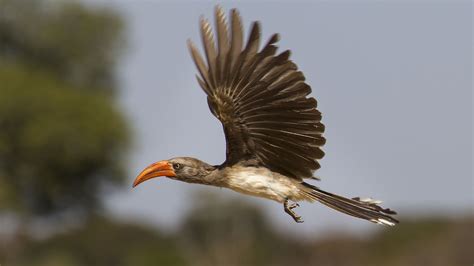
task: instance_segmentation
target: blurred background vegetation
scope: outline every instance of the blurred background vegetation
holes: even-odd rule
[[[101,214],[102,205],[99,195],[109,188],[123,184],[125,172],[123,160],[130,142],[130,135],[124,116],[114,100],[117,89],[115,70],[125,43],[125,25],[119,14],[109,10],[86,7],[77,2],[34,1],[22,0],[0,0],[0,266],[24,265],[37,266],[124,265],[359,265],[473,265],[473,216],[452,220],[436,217],[420,219],[402,217],[403,223],[391,230],[381,230],[362,238],[344,234],[328,234],[323,237],[302,239],[277,231],[257,207],[232,200],[216,198],[212,195],[197,195],[195,204],[176,231],[168,232],[138,224],[129,224]]]

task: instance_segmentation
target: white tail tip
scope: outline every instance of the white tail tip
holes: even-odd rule
[[[393,222],[388,221],[382,218],[377,218],[379,219],[372,219],[371,221],[378,224],[382,225],[395,226],[395,223]]]

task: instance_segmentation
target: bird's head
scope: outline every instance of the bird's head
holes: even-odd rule
[[[189,157],[178,157],[167,160],[159,161],[152,164],[147,167],[138,175],[133,183],[133,187],[135,187],[141,183],[153,178],[163,176],[173,179],[182,181],[190,183],[205,183],[205,177],[209,175],[215,168],[215,167],[208,164],[197,159]]]

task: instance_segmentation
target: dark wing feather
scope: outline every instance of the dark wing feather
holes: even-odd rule
[[[315,98],[308,97],[312,89],[306,84],[303,73],[297,70],[297,66],[289,60],[290,52],[286,51],[276,55],[277,48],[275,44],[280,38],[275,33],[260,51],[260,26],[258,22],[253,22],[248,40],[244,46],[242,23],[237,10],[233,9],[230,13],[230,26],[228,27],[224,13],[220,7],[216,7],[215,14],[217,48],[211,27],[206,20],[201,19],[201,33],[207,65],[194,45],[189,41],[189,49],[199,71],[198,82],[208,96],[208,104],[212,113],[222,122],[227,142],[226,164],[231,165],[243,160],[251,160],[287,176],[299,179],[312,177],[312,172],[320,167],[318,160],[324,156],[321,146],[326,142],[322,135],[324,128]]]

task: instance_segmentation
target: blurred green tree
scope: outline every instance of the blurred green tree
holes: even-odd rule
[[[185,218],[178,237],[181,249],[186,253],[188,265],[225,265],[229,266],[248,265],[270,265],[274,266],[293,265],[308,265],[307,256],[304,247],[304,241],[292,238],[283,234],[277,233],[259,208],[251,204],[237,200],[231,200],[211,194],[204,193],[196,195],[195,205]]]
[[[88,8],[74,1],[10,0],[0,0],[0,212],[15,211],[24,222],[27,218],[53,214],[66,210],[80,210],[85,214],[99,205],[98,196],[105,184],[120,184],[124,176],[121,158],[128,142],[128,129],[122,115],[114,104],[111,92],[116,90],[114,74],[116,64],[122,45],[123,23],[119,16],[112,11]]]
[[[50,266],[55,265],[67,266],[90,265],[133,266],[154,266],[158,265],[175,266],[182,266],[186,265],[180,251],[176,245],[176,240],[171,236],[167,236],[155,228],[149,228],[138,225],[122,223],[100,217],[92,217],[83,227],[71,230],[40,242],[34,241],[30,242],[21,255],[8,265]]]
[[[376,266],[380,265],[399,266],[432,265],[436,266],[455,265],[469,265],[474,259],[472,251],[474,218],[469,212],[466,217],[449,218],[431,217],[421,218],[405,217],[400,225],[394,228],[381,227],[374,232],[363,237],[338,232],[301,235],[295,236],[274,228],[258,207],[247,203],[211,195],[200,195],[190,211],[176,231],[163,231],[139,225],[115,221],[93,215],[82,227],[73,228],[45,239],[26,238],[25,247],[15,258],[4,265],[17,266],[67,266],[90,265],[139,266],[156,265],[183,266],[187,265],[226,266],[238,265],[259,266],[284,266],[291,265]],[[11,253],[11,246],[0,246],[0,261],[3,254]]]
[[[70,208],[90,209],[96,205],[97,194],[104,182],[116,183],[122,180],[121,164],[120,156],[126,143],[126,127],[120,114],[107,97],[96,93],[73,90],[66,84],[49,75],[36,71],[29,71],[23,68],[3,65],[0,69],[0,80],[2,84],[0,92],[0,207],[13,209],[25,214],[43,215]]]
[[[76,1],[17,0],[0,0],[0,61],[7,61],[20,62],[39,69],[52,72],[63,80],[75,85],[79,88],[112,91],[115,87],[115,66],[124,46],[124,39],[123,32],[124,24],[120,16],[110,10],[101,8],[87,8]]]

